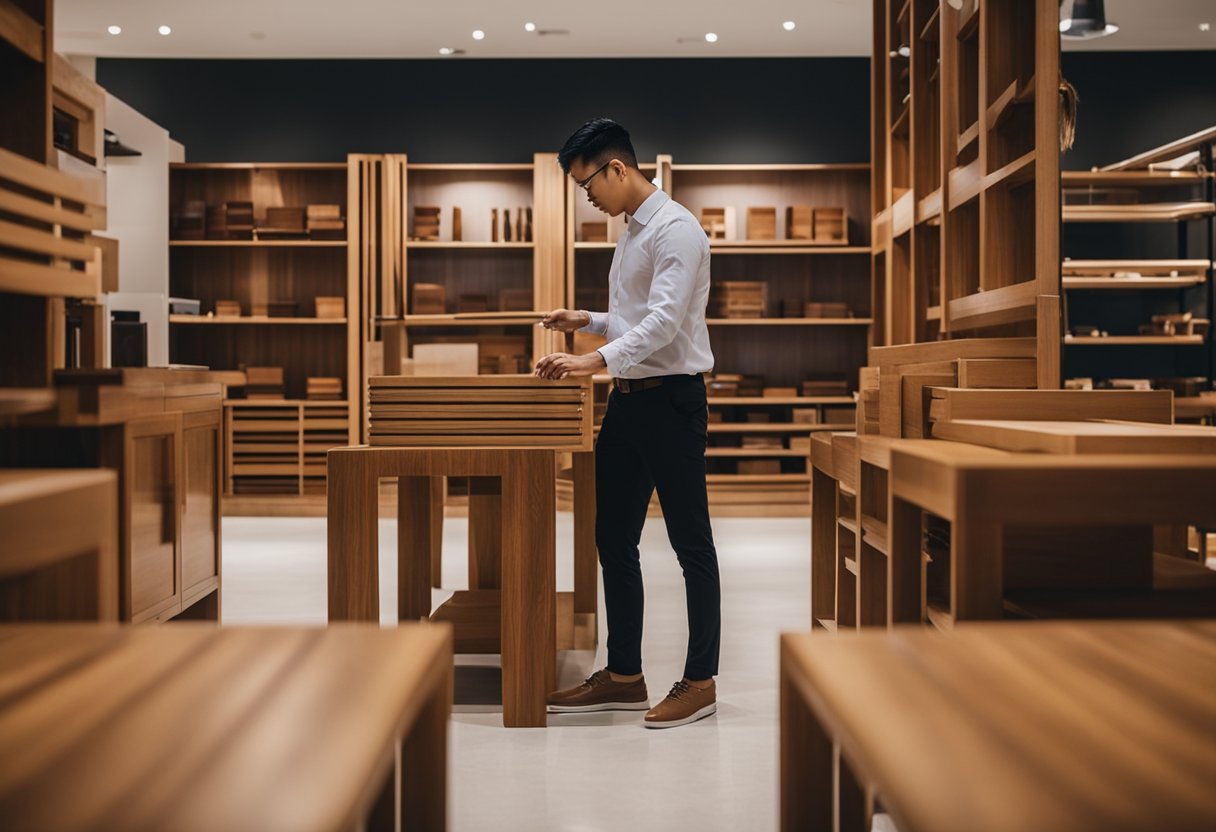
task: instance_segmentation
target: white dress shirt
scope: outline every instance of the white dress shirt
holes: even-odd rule
[[[710,249],[706,233],[690,212],[658,189],[638,207],[617,244],[609,274],[609,311],[590,312],[591,322],[583,331],[607,336],[609,342],[599,350],[612,377],[631,379],[668,375],[710,372],[714,364],[705,317],[710,285]]]

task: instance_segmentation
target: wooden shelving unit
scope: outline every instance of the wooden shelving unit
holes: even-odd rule
[[[1063,172],[1062,176],[1065,253],[1083,257],[1104,256],[1102,260],[1068,259],[1063,263],[1065,325],[1082,337],[1065,338],[1064,367],[1066,377],[1089,379],[1099,387],[1111,379],[1140,378],[1190,396],[1211,388],[1216,372],[1216,349],[1210,336],[1140,331],[1156,316],[1186,313],[1209,324],[1216,316],[1212,267],[1216,252],[1216,181],[1212,172],[1215,129],[1180,140],[1100,170]],[[1188,170],[1155,170],[1148,166],[1192,153],[1199,154],[1198,164]],[[1110,334],[1106,337],[1085,337],[1084,332],[1096,327]],[[1121,347],[1110,351],[1092,349],[1101,346]],[[1155,259],[1161,255],[1178,259]]]
[[[281,366],[284,371],[284,400],[227,398],[224,403],[225,511],[245,514],[244,504],[254,499],[262,510],[291,512],[291,502],[325,493],[325,449],[359,442],[358,393],[361,383],[359,344],[360,308],[357,273],[352,273],[348,163],[188,163],[170,165],[170,207],[176,214],[189,199],[215,206],[231,201],[253,202],[255,230],[248,239],[170,239],[170,295],[200,300],[200,315],[170,315],[170,357],[176,363],[205,365],[220,371],[254,366]],[[310,204],[339,205],[348,227],[344,239],[256,239],[268,207],[304,207]],[[307,377],[340,377],[343,391],[341,400],[304,400]],[[316,297],[343,297],[347,314],[341,317],[316,317]],[[295,302],[296,316],[272,317],[266,313],[270,302]],[[214,316],[218,300],[235,300],[241,305],[242,316]]]
[[[1058,348],[1060,343],[1058,230],[1052,219],[1059,213],[1057,130],[1058,28],[1053,38],[1044,22],[1058,17],[1058,9],[1046,0],[1029,4],[1003,0],[965,0],[961,9],[933,0],[876,0],[873,81],[873,156],[877,161],[873,192],[876,343],[888,345],[991,336],[1034,336],[1039,344],[1039,386],[1059,386]]]

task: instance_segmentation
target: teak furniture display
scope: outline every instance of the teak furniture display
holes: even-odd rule
[[[170,315],[170,355],[173,362],[207,366],[216,370],[242,370],[247,367],[274,366],[283,370],[277,403],[256,392],[259,381],[251,378],[246,399],[239,397],[242,387],[236,384],[225,402],[225,510],[235,514],[289,511],[302,495],[324,494],[324,450],[359,441],[359,396],[327,400],[323,407],[307,399],[309,377],[336,378],[345,391],[360,389],[360,302],[358,273],[350,263],[355,238],[347,235],[353,160],[345,163],[187,163],[170,165],[170,206],[174,216],[170,242],[170,294],[200,300],[200,315]],[[227,206],[227,227],[218,239],[200,239],[183,226],[190,205]],[[232,205],[245,205],[248,232],[231,231]]]
[[[222,472],[221,386],[204,372],[143,369],[63,371],[56,375],[57,410],[29,416],[0,432],[0,456],[6,467],[87,468],[115,471],[119,480],[116,521],[118,531],[117,570],[119,620],[129,622],[163,621],[180,616],[213,620],[220,618],[221,566],[220,500]]]
[[[672,197],[697,217],[714,208],[725,208],[723,234],[711,237],[711,292],[707,319],[717,378],[737,376],[762,380],[755,395],[719,395],[711,389],[708,461],[711,510],[717,514],[807,516],[810,491],[809,437],[816,432],[851,425],[856,373],[865,364],[871,329],[869,164],[687,164],[672,161],[665,185]],[[840,382],[828,393],[818,392],[814,384]],[[805,411],[815,411],[815,421],[806,421]]]
[[[874,815],[885,813],[899,830],[1020,832],[1024,830],[1136,830],[1156,828],[1195,832],[1210,828],[1216,809],[1210,774],[1216,767],[1216,704],[1210,692],[1216,677],[1216,626],[1212,622],[979,624],[947,635],[913,630],[840,636],[784,635],[781,644],[781,830],[870,830]]]
[[[594,467],[588,380],[549,382],[530,377],[476,377],[464,378],[383,377],[371,379],[372,446],[337,449],[329,453],[329,591],[331,620],[380,620],[376,548],[377,483],[381,477],[397,479],[399,539],[398,621],[429,618],[454,624],[456,653],[502,653],[504,725],[545,726],[545,697],[555,680],[557,649],[594,649],[597,637],[597,561],[594,544]],[[445,477],[468,478],[470,590],[460,591],[436,610],[431,610],[431,587],[439,587]],[[555,479],[558,452],[572,453],[574,488],[574,592],[555,592]],[[442,423],[433,418],[438,411],[447,415]]]
[[[4,545],[0,550],[0,621],[66,620],[116,621],[118,617],[118,538],[117,477],[113,471],[90,470],[0,469],[0,526],[4,531]]]
[[[961,10],[940,0],[875,0],[872,80],[874,252],[876,343],[891,345],[962,338],[1024,336],[1036,341],[1037,387],[1059,388],[1060,311],[1058,86],[1059,78],[1059,8],[1054,0],[964,0]]]
[[[451,636],[446,626],[414,624],[391,630],[360,626],[238,629],[187,623],[164,628],[25,624],[0,626],[0,666],[21,685],[0,706],[0,812],[8,828],[68,832],[101,829],[186,829],[214,832],[269,830],[445,830],[448,816],[448,736],[452,691]]]
[[[1065,379],[1085,379],[1085,383],[1121,385],[1137,378],[1164,388],[1176,380],[1193,380],[1210,390],[1216,366],[1216,350],[1208,333],[1216,308],[1212,285],[1213,261],[1216,256],[1216,174],[1212,173],[1216,128],[1208,129],[1139,155],[1092,171],[1063,171],[1063,284],[1066,299],[1064,369]]]

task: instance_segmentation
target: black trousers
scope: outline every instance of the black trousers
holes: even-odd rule
[[[623,675],[640,674],[644,597],[638,545],[652,493],[658,492],[669,539],[682,568],[686,590],[689,637],[684,676],[692,680],[702,680],[717,675],[720,644],[720,579],[708,510],[705,456],[708,417],[705,385],[700,375],[670,379],[664,385],[625,394],[613,389],[596,445],[596,541],[602,568],[608,629],[608,670]]]

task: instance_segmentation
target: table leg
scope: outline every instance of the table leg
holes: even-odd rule
[[[888,543],[889,553],[887,597],[889,625],[923,621],[922,553],[921,509],[917,506],[890,494],[888,498]]]
[[[836,570],[836,535],[837,531],[836,508],[836,480],[817,468],[813,468],[811,504],[812,521],[811,542],[811,605],[812,627],[820,620],[835,620]]]
[[[327,464],[328,616],[330,621],[379,621],[378,566],[378,481],[372,457],[353,451],[335,450],[328,453]]]
[[[400,775],[399,828],[403,832],[442,832],[447,828],[448,756],[448,728],[452,698],[452,668],[449,660],[445,671],[444,682],[438,685],[402,742],[399,771]]]
[[[469,500],[468,515],[469,531],[468,546],[469,590],[492,590],[500,588],[502,533],[502,494],[501,479],[494,477],[471,477],[469,481]]]
[[[432,524],[434,494],[431,477],[398,477],[398,622],[404,622],[427,618],[431,611],[432,563],[431,558],[434,536],[442,532]]]
[[[501,633],[503,720],[506,727],[542,727],[546,726],[546,696],[556,685],[556,637],[555,556],[556,534],[554,470],[555,460],[553,451],[521,451],[513,455],[502,483],[502,504]]]
[[[447,489],[447,477],[431,477],[431,504],[430,521],[432,530],[431,535],[430,560],[431,583],[434,588],[442,588],[442,549],[444,514]]]
[[[576,649],[595,649],[598,641],[598,588],[599,566],[595,536],[596,502],[594,452],[573,453],[574,525],[574,604]]]
[[[1003,551],[1002,528],[998,523],[969,519],[955,519],[951,528],[951,612],[955,620],[1000,620],[1003,616]]]
[[[815,830],[830,832],[833,828],[834,785],[833,770],[833,744],[821,727],[782,664],[780,686],[780,829],[784,832]]]

